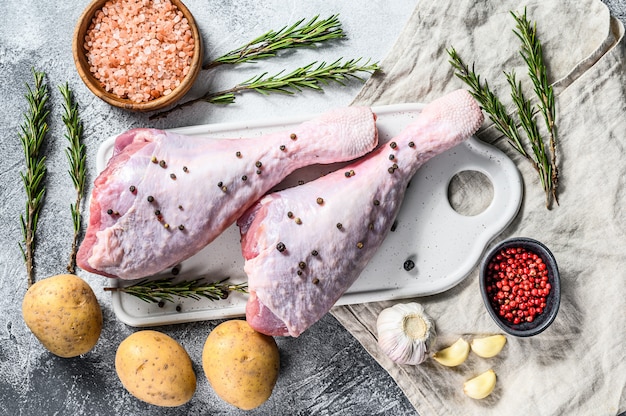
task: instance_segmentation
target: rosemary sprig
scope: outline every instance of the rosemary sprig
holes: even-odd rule
[[[257,60],[276,56],[280,50],[304,47],[314,47],[319,43],[334,39],[340,39],[345,37],[337,14],[323,20],[318,20],[319,14],[305,23],[305,19],[301,19],[291,26],[286,26],[277,31],[271,30],[240,47],[224,55],[205,65],[202,69],[208,69],[225,64],[237,64],[247,62],[253,62]]]
[[[196,300],[204,298],[214,301],[227,298],[231,292],[247,293],[247,283],[233,284],[227,284],[228,277],[216,282],[205,283],[203,278],[186,281],[181,281],[175,282],[173,278],[167,278],[155,280],[151,280],[145,279],[132,285],[124,287],[105,287],[104,291],[118,291],[129,294],[149,303],[159,303],[163,301],[174,302],[174,297],[189,298]]]
[[[67,267],[67,271],[72,274],[75,273],[78,242],[81,226],[81,204],[84,192],[86,177],[86,169],[85,165],[86,157],[85,146],[81,142],[83,127],[79,117],[78,106],[74,101],[72,92],[67,83],[63,86],[59,86],[59,90],[63,96],[64,102],[63,106],[64,112],[62,119],[65,125],[67,131],[65,136],[70,143],[65,152],[70,166],[69,173],[75,188],[76,194],[75,202],[70,204],[70,208],[73,222],[73,237],[69,261]]]
[[[489,88],[487,81],[481,82],[480,77],[475,73],[473,63],[471,68],[465,64],[453,47],[447,51],[450,57],[450,63],[456,71],[455,74],[470,87],[472,94],[487,113],[497,129],[506,137],[511,145],[523,156],[529,161],[538,173],[542,187],[546,195],[546,208],[551,209],[551,199],[558,203],[556,190],[558,179],[558,172],[556,162],[556,135],[554,98],[553,91],[547,80],[546,68],[543,59],[540,43],[536,35],[536,25],[532,25],[527,19],[525,10],[523,15],[519,16],[512,13],[517,23],[517,30],[513,30],[522,42],[521,54],[527,65],[530,77],[535,87],[534,91],[539,99],[538,109],[543,114],[550,136],[549,151],[546,151],[546,144],[537,127],[535,119],[536,112],[534,106],[522,94],[521,83],[517,82],[513,73],[504,73],[511,88],[511,96],[517,108],[518,121],[510,116],[501,102]],[[532,153],[526,151],[519,130],[520,125],[525,133],[531,146]]]
[[[510,144],[521,154],[527,159],[530,157],[527,153],[525,149],[515,121],[508,113],[504,105],[490,89],[487,81],[481,82],[480,76],[476,74],[473,64],[471,69],[464,62],[453,47],[447,50],[451,59],[450,63],[456,71],[456,76],[469,86],[471,90],[470,92],[490,117],[497,129],[508,139]]]
[[[541,44],[537,36],[536,24],[532,24],[527,18],[526,9],[522,15],[511,13],[517,24],[515,33],[522,43],[520,53],[527,65],[528,69],[528,74],[533,84],[535,93],[539,100],[538,107],[544,119],[549,136],[551,179],[551,190],[554,201],[558,204],[557,190],[558,186],[558,170],[556,156],[556,148],[557,132],[555,122],[555,104],[553,90],[547,78],[547,72],[542,50]]]
[[[253,91],[265,95],[275,93],[291,95],[304,89],[309,89],[321,91],[324,85],[328,85],[333,82],[343,85],[348,79],[364,80],[357,74],[363,72],[372,73],[380,68],[377,63],[370,63],[370,59],[361,65],[361,58],[348,60],[342,63],[342,58],[330,64],[314,62],[286,74],[282,71],[277,74],[269,76],[265,73],[247,80],[230,89],[217,92],[208,92],[202,96],[177,105],[165,111],[152,115],[150,119],[160,118],[167,115],[175,110],[183,108],[202,101],[214,104],[231,104],[235,102],[236,95],[246,91]]]
[[[19,245],[25,262],[27,274],[27,283],[29,287],[34,283],[34,266],[35,238],[40,211],[43,204],[45,192],[44,178],[46,174],[45,156],[41,155],[42,144],[49,128],[47,122],[48,115],[47,102],[49,98],[48,86],[45,82],[45,73],[36,71],[33,67],[32,71],[34,78],[34,88],[26,84],[28,92],[25,96],[29,106],[28,111],[24,115],[24,120],[18,135],[23,147],[26,165],[26,172],[20,174],[26,193],[27,200],[25,213],[20,216],[21,228],[24,241]]]
[[[552,178],[549,158],[546,154],[544,144],[534,117],[534,111],[531,102],[524,97],[522,90],[521,82],[517,82],[514,72],[509,73],[504,73],[511,88],[511,96],[513,101],[516,106],[521,126],[525,132],[531,146],[534,156],[534,160],[531,160],[539,174],[540,181],[546,195],[546,204],[549,205],[549,199],[552,189],[551,178]]]
[[[327,86],[331,81],[342,85],[350,78],[364,80],[355,74],[362,72],[371,73],[379,68],[377,63],[371,64],[369,60],[363,65],[359,64],[361,58],[341,63],[341,58],[330,64],[323,62],[316,66],[316,61],[283,76],[284,71],[268,77],[265,73],[250,79],[229,90],[208,94],[202,97],[203,100],[216,104],[230,104],[234,102],[236,94],[246,90],[252,90],[265,95],[272,93],[277,93],[291,95],[304,89],[323,90],[322,84]]]

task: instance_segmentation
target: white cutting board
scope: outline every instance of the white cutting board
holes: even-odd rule
[[[432,159],[420,168],[412,180],[397,220],[395,231],[390,232],[384,243],[358,279],[336,304],[340,305],[432,295],[450,289],[465,279],[478,263],[486,247],[516,216],[522,200],[522,179],[515,165],[503,152],[472,137],[467,141]],[[119,320],[131,326],[143,327],[241,316],[245,314],[246,294],[233,293],[228,299],[219,301],[183,299],[174,303],[166,302],[164,306],[144,302],[132,296],[118,292],[111,292],[113,309]],[[192,279],[205,276],[207,281],[216,281],[229,276],[231,283],[246,282],[240,246],[239,228],[233,225],[202,251],[181,264],[177,279]],[[493,188],[493,201],[483,212],[473,216],[461,215],[452,208],[448,198],[449,183],[454,176],[462,171],[479,171],[491,181]],[[273,131],[282,131],[315,116],[236,124],[228,123],[188,127],[171,130],[188,135],[209,135],[213,138],[236,137],[257,137]],[[418,116],[423,104],[400,104],[372,108],[378,117],[377,122],[381,144],[387,142]],[[277,188],[293,186],[300,180],[308,181],[344,165],[337,164],[330,166],[314,166],[295,172]],[[112,152],[114,140],[114,136],[102,143],[97,156],[97,171],[103,170]],[[403,264],[408,259],[413,260],[415,267],[410,271],[405,271]],[[111,286],[130,283],[111,278]],[[172,277],[169,269],[157,277]]]

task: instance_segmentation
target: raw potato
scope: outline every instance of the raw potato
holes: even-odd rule
[[[247,322],[242,320],[231,320],[218,325],[208,336],[204,346],[202,358],[204,371],[211,385],[219,397],[231,404],[241,409],[246,410],[254,409],[264,403],[271,395],[279,373],[280,358],[278,349],[274,338],[260,333],[251,328]]]
[[[65,358],[74,357],[89,352],[95,345],[99,339],[103,323],[102,311],[93,290],[86,282],[77,276],[68,274],[63,274],[41,280],[32,285],[25,294],[22,304],[22,312],[25,323],[46,349],[58,356]]]
[[[196,389],[196,378],[189,355],[179,343],[167,335],[153,330],[143,330],[134,333],[121,342],[117,350],[115,360],[115,367],[119,378],[126,390],[139,399],[153,405],[168,407],[179,406],[188,402],[192,397]]]

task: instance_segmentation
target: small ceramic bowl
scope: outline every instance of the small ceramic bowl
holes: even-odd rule
[[[521,337],[527,337],[539,334],[547,328],[554,320],[558,312],[560,303],[560,276],[556,260],[550,250],[543,244],[538,241],[528,238],[517,237],[505,240],[496,245],[486,254],[481,262],[479,276],[481,294],[487,311],[499,327],[510,335]],[[500,316],[492,304],[487,288],[489,284],[488,268],[491,261],[499,252],[511,248],[520,248],[538,255],[546,266],[547,274],[551,289],[546,299],[542,313],[536,315],[531,322],[524,321],[515,324]]]
[[[126,99],[107,91],[89,70],[89,66],[84,46],[85,36],[96,12],[102,8],[108,0],[93,0],[84,11],[79,19],[74,32],[72,46],[75,65],[81,78],[86,85],[95,95],[111,105],[124,109],[144,112],[158,110],[176,103],[189,91],[201,70],[203,54],[201,37],[196,23],[192,15],[185,5],[179,0],[170,0],[183,14],[187,19],[192,32],[194,43],[194,53],[189,71],[178,86],[169,94],[148,101],[138,102]]]

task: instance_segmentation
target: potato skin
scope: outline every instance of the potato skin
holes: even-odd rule
[[[208,336],[203,349],[202,361],[205,374],[211,385],[219,397],[225,401],[243,410],[250,410],[263,404],[271,395],[279,374],[280,360],[278,348],[274,338],[260,333],[251,328],[247,322],[242,320],[230,320],[218,325]]]
[[[143,330],[134,333],[127,337],[118,347],[115,359],[115,367],[119,378],[126,390],[139,399],[153,405],[168,407],[180,406],[188,402],[192,397],[196,389],[196,379],[191,360],[187,352],[179,343],[169,336],[158,331],[150,330]]]
[[[76,275],[64,274],[47,278],[34,283],[25,294],[22,304],[22,313],[25,323],[46,349],[57,356],[65,358],[74,357],[89,352],[95,345],[99,339],[103,323],[102,311],[93,290],[87,283]]]

